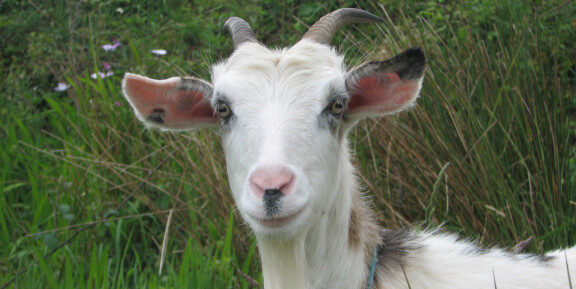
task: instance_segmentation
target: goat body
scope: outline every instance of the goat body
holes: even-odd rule
[[[156,80],[133,74],[126,74],[123,83],[123,91],[139,119],[148,125],[167,130],[183,130],[201,127],[220,126],[232,194],[241,215],[255,233],[262,262],[265,289],[306,288],[365,288],[372,256],[377,253],[376,271],[373,288],[570,288],[569,278],[576,279],[576,248],[553,252],[543,256],[511,254],[499,249],[484,250],[453,235],[431,231],[390,231],[379,228],[359,191],[349,153],[347,133],[356,122],[365,117],[376,117],[399,112],[413,105],[419,94],[424,74],[425,58],[421,49],[412,48],[389,60],[371,62],[351,71],[346,70],[342,57],[328,44],[334,33],[345,24],[355,22],[377,22],[380,18],[359,9],[340,9],[320,19],[298,43],[287,49],[271,50],[257,42],[249,25],[239,18],[232,18],[225,24],[233,35],[235,50],[229,59],[213,66],[211,83],[195,78],[175,78]]]

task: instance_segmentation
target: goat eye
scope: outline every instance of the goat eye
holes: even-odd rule
[[[216,112],[219,118],[224,119],[228,118],[231,114],[232,111],[231,110],[228,104],[224,103],[218,103],[216,108]]]
[[[345,109],[347,104],[347,100],[343,99],[338,99],[334,100],[331,106],[331,111],[335,114],[339,114],[343,112],[344,112]]]

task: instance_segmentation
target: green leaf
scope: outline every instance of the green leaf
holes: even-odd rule
[[[19,188],[25,185],[27,183],[21,182],[19,183],[15,183],[7,186],[3,188],[2,192],[5,193],[6,193]]]

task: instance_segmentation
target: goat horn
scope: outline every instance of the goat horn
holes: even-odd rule
[[[238,17],[230,17],[225,23],[225,27],[231,35],[233,39],[234,49],[238,48],[242,44],[246,42],[257,42],[253,31],[248,23],[242,19]]]
[[[383,22],[383,19],[361,9],[349,8],[341,8],[320,18],[315,24],[310,27],[308,31],[303,37],[303,39],[308,39],[314,42],[322,44],[329,44],[337,31],[347,24],[356,23],[364,23]]]

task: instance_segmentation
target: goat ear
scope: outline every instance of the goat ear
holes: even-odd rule
[[[209,101],[212,94],[212,86],[208,83],[200,79],[194,78],[185,78],[175,77],[163,80],[156,80],[130,73],[126,73],[124,77],[122,86],[124,95],[133,108],[138,119],[147,125],[169,130],[184,130],[204,126],[208,126],[217,122],[217,118],[214,113]]]
[[[425,57],[423,51],[419,48],[411,48],[391,59],[384,61],[376,61],[370,62],[350,72],[346,78],[346,88],[351,98],[348,107],[349,115],[353,118],[359,118],[392,114],[403,110],[414,104],[419,94],[424,74],[425,62]]]

